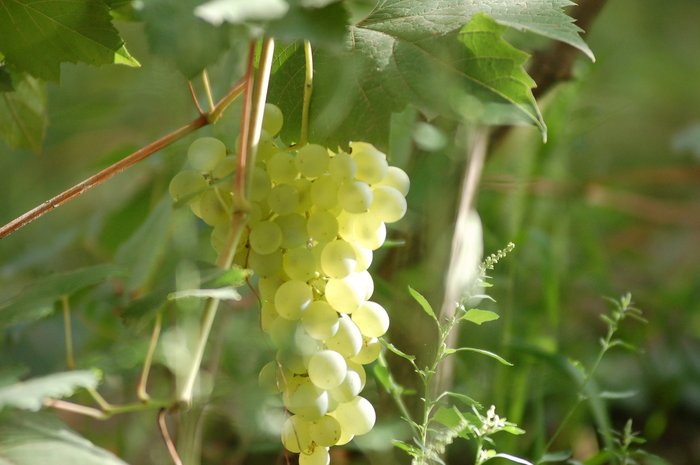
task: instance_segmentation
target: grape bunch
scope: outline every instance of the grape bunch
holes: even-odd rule
[[[328,465],[330,446],[343,444],[370,431],[376,420],[372,404],[360,395],[367,377],[363,366],[377,360],[381,347],[379,339],[389,328],[389,318],[385,309],[371,299],[375,287],[368,271],[374,252],[385,242],[387,224],[397,221],[405,215],[409,178],[403,170],[388,165],[385,154],[367,142],[350,142],[350,153],[340,150],[335,152],[314,143],[295,149],[284,147],[275,140],[283,124],[282,112],[275,106],[267,103],[256,164],[251,173],[249,197],[251,208],[248,224],[235,256],[236,264],[252,269],[258,277],[262,330],[268,334],[276,351],[275,359],[264,366],[260,373],[260,384],[281,394],[289,415],[282,427],[281,440],[287,451],[300,454],[300,465]],[[193,169],[180,172],[170,184],[173,199],[188,202],[193,212],[214,228],[211,237],[212,246],[220,253],[229,233],[232,198],[229,182],[220,182],[234,171],[234,164],[216,139],[202,138],[194,142],[187,153]]]

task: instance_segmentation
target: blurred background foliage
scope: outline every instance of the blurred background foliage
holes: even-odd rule
[[[503,439],[503,448],[525,456],[537,456],[578,396],[576,384],[561,368],[561,358],[592,364],[606,327],[599,317],[609,309],[603,296],[617,297],[629,291],[649,323],[623,325],[622,337],[639,348],[637,352],[614,350],[604,361],[595,379],[600,391],[635,391],[628,399],[607,400],[613,428],[621,430],[629,417],[648,442],[644,447],[675,465],[700,464],[700,125],[699,3],[693,0],[654,2],[616,0],[607,4],[586,37],[598,60],[594,64],[578,59],[573,81],[557,85],[541,102],[550,135],[544,146],[535,128],[517,128],[493,137],[477,204],[485,229],[485,251],[491,253],[514,241],[517,249],[492,272],[495,286],[489,290],[501,319],[488,325],[463,327],[461,337],[471,346],[493,350],[516,364],[511,368],[496,366],[492,360],[465,356],[456,363],[456,389],[482,401],[528,431],[524,436]],[[44,275],[112,260],[141,271],[73,296],[77,366],[104,369],[103,394],[114,402],[131,400],[150,331],[148,317],[124,325],[122,306],[141,291],[178,280],[186,283],[189,268],[213,258],[203,227],[178,210],[142,229],[164,196],[170,177],[181,168],[191,136],[0,242],[0,301]],[[49,86],[50,123],[42,155],[0,148],[0,218],[6,222],[54,194],[195,117],[185,80],[167,64],[149,57],[143,31],[137,24],[121,23],[121,30],[143,68],[64,66],[61,84]],[[384,250],[374,259],[378,299],[392,312],[391,340],[406,351],[423,358],[433,349],[427,318],[407,295],[407,283],[418,289],[437,307],[441,298],[453,217],[464,166],[468,132],[455,130],[452,121],[419,121],[410,109],[394,118],[390,157],[411,175],[410,213],[390,234],[405,245]],[[210,347],[209,365],[218,375],[203,379],[201,388],[211,393],[211,402],[177,418],[182,441],[202,433],[204,442],[180,445],[194,455],[202,447],[204,464],[282,463],[276,438],[265,431],[278,419],[261,414],[265,400],[256,387],[257,372],[272,353],[259,331],[254,297],[248,292],[243,302],[224,311]],[[150,413],[121,415],[104,423],[68,416],[67,420],[82,433],[132,463],[169,463]],[[0,367],[24,366],[34,376],[64,369],[62,320],[57,313],[47,320],[10,327],[2,341]],[[406,458],[390,448],[389,439],[406,434],[388,395],[373,381],[364,391],[378,406],[380,421],[374,432],[346,451],[335,450],[335,464],[406,463]],[[152,395],[166,397],[172,391],[171,376],[189,355],[182,348],[197,319],[196,308],[181,306],[166,314],[166,327],[152,381]],[[579,459],[596,452],[596,422],[582,406],[565,425],[552,449],[571,449]],[[235,56],[210,71],[216,95],[221,95],[240,72]],[[218,125],[197,132],[219,136],[231,147],[236,139],[238,106],[234,105]],[[390,356],[389,361],[403,384],[416,382],[409,368]],[[465,463],[460,447],[448,456],[448,463]],[[520,47],[546,46],[514,34]]]

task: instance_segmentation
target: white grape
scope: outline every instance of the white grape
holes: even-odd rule
[[[371,184],[379,182],[384,178],[387,172],[388,166],[386,159],[386,155],[378,150],[372,144],[361,142],[351,142],[352,156],[357,165],[357,169],[356,178],[367,183]]]
[[[325,415],[320,418],[312,421],[310,427],[311,435],[315,443],[323,448],[335,445],[340,438],[341,434],[341,428],[336,418],[329,415]]]
[[[320,389],[310,382],[299,385],[293,392],[285,396],[285,405],[289,411],[303,418],[310,420],[315,420],[324,416],[328,410],[329,399],[327,391]]]
[[[370,209],[370,213],[386,223],[392,223],[402,219],[407,210],[407,205],[404,197],[397,189],[387,186],[378,186],[373,189],[373,200]]]
[[[310,453],[312,450],[311,423],[297,415],[293,415],[285,421],[282,427],[281,434],[281,441],[286,449],[293,453],[301,453],[299,452]]]
[[[352,313],[351,317],[353,321],[357,326],[364,337],[380,337],[385,334],[389,327],[389,317],[386,311],[379,303],[368,301],[360,305],[359,308]]]
[[[280,216],[275,219],[282,232],[282,242],[281,246],[286,249],[304,246],[308,240],[307,229],[307,220],[301,215],[297,213],[292,213],[292,214]]]
[[[227,156],[219,161],[216,165],[211,172],[212,177],[216,179],[222,179],[230,175],[235,171],[237,164],[237,157],[233,156]]]
[[[349,359],[357,355],[361,351],[363,340],[362,335],[357,327],[351,319],[346,316],[339,317],[339,326],[337,332],[330,338],[325,341],[326,346],[330,349]]]
[[[257,253],[265,255],[273,252],[279,248],[282,242],[282,232],[280,228],[275,222],[269,221],[260,221],[251,228],[249,239],[251,247]]]
[[[311,192],[311,199],[314,204],[323,209],[331,209],[338,204],[338,191],[339,187],[337,182],[329,175],[324,175],[312,181]]]
[[[268,197],[268,203],[271,210],[279,215],[288,215],[295,212],[299,203],[299,196],[295,187],[290,184],[279,184],[273,187]]]
[[[346,376],[339,386],[330,390],[329,393],[332,398],[340,402],[346,402],[359,395],[362,387],[362,381],[358,372],[352,370],[348,367]]]
[[[336,216],[325,210],[320,210],[310,213],[306,224],[308,236],[312,239],[318,242],[329,242],[337,237],[339,225]]]
[[[354,362],[362,364],[368,364],[374,362],[379,356],[381,352],[381,344],[377,338],[363,338],[363,345],[360,351],[356,356],[351,359]]]
[[[267,169],[270,179],[275,183],[290,183],[297,177],[298,173],[294,157],[290,154],[286,152],[277,152],[271,156],[267,162]]]
[[[284,119],[282,111],[275,105],[270,103],[266,103],[264,107],[263,116],[262,126],[264,130],[268,133],[273,136],[277,135],[279,133],[283,126]]]
[[[289,320],[296,320],[300,318],[302,313],[312,302],[312,291],[309,285],[302,281],[292,280],[284,283],[277,289],[274,300],[275,306],[280,316]]]
[[[262,278],[270,278],[279,274],[282,269],[282,251],[278,249],[270,254],[260,254],[252,250],[248,257],[248,264],[250,268],[254,270],[256,274]]]
[[[207,189],[209,185],[202,174],[193,170],[183,170],[176,174],[172,179],[169,185],[169,192],[173,201],[178,201],[182,199],[192,200],[196,194],[200,193]]]
[[[365,434],[371,430],[376,420],[376,414],[373,407],[369,401],[362,397],[358,396],[348,402],[342,403],[333,411],[333,416],[337,419],[341,426],[342,430],[346,431],[357,436]]]
[[[392,166],[389,166],[385,177],[376,185],[383,186],[388,186],[397,189],[404,197],[408,194],[410,187],[410,180],[407,174],[400,168]]]
[[[266,171],[260,167],[255,167],[253,170],[252,175],[250,195],[251,199],[255,202],[260,202],[268,198],[271,188],[271,181]]]
[[[373,194],[372,190],[367,183],[360,181],[350,181],[342,184],[338,191],[338,202],[344,210],[350,213],[363,213],[368,211],[372,202]]]
[[[351,276],[341,279],[331,279],[326,283],[325,292],[325,296],[327,301],[337,312],[349,314],[356,310],[363,301],[367,290]]]
[[[347,276],[356,269],[357,260],[354,248],[347,242],[343,240],[335,240],[325,245],[322,251],[320,261],[323,272],[328,276],[334,278],[343,278]]]
[[[192,142],[188,149],[187,156],[189,162],[193,168],[199,171],[207,173],[212,171],[220,161],[226,157],[226,145],[218,139],[211,137],[201,137]]]
[[[382,221],[371,214],[364,214],[362,215],[357,215],[353,220],[353,229],[352,236],[360,245],[371,250],[376,250],[383,244],[386,238],[386,226]]]
[[[302,247],[297,247],[299,248],[290,249],[285,252],[283,256],[283,270],[292,280],[307,281],[314,277],[316,273],[316,261],[314,255],[309,249]]]
[[[302,175],[308,178],[315,178],[320,176],[328,170],[329,158],[328,151],[322,146],[315,144],[307,144],[298,151],[296,160],[298,169],[301,174]]]
[[[331,389],[336,387],[341,384],[347,373],[347,365],[345,360],[341,354],[332,350],[322,350],[312,356],[309,361],[308,366],[308,375],[312,383],[322,389]]]
[[[329,173],[340,183],[342,183],[354,179],[357,171],[357,167],[355,161],[348,153],[341,151],[329,160]]]
[[[328,451],[326,447],[316,447],[311,454],[300,454],[299,459],[299,465],[329,465],[330,461],[330,456]]]
[[[320,300],[312,302],[302,316],[302,322],[303,326],[311,337],[320,340],[324,340],[330,338],[337,332],[339,325],[338,315],[334,309],[325,301]]]

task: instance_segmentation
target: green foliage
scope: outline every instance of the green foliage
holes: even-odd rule
[[[57,373],[4,386],[0,386],[0,411],[9,407],[19,409],[37,411],[44,407],[44,401],[50,398],[70,397],[78,388],[96,388],[100,378],[95,371],[70,371],[72,372]]]
[[[46,86],[44,82],[27,74],[17,74],[13,80],[9,73],[5,73],[6,79],[3,86],[0,90],[0,137],[12,148],[28,148],[36,153],[40,152],[48,121],[47,114],[47,95]],[[0,67],[0,77],[4,70]]]

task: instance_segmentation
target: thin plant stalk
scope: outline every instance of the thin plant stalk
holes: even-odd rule
[[[162,326],[162,313],[159,311],[156,315],[154,325],[149,343],[149,345],[137,389],[137,397],[142,401],[147,401],[151,398],[147,391],[147,387],[150,371],[150,370],[160,334]]]
[[[62,302],[62,307],[64,323],[64,333],[66,352],[66,365],[69,370],[74,370],[75,368],[73,341],[72,332],[71,313],[68,295],[64,295],[61,300]]]

